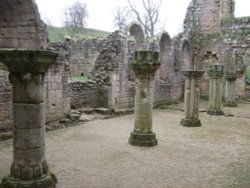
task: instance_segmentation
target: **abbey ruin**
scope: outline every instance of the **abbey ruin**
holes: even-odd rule
[[[34,3],[27,2],[17,3],[13,0],[8,3],[2,2],[1,21],[1,38],[0,42],[2,48],[53,49],[59,53],[56,64],[51,67],[45,77],[46,87],[46,121],[53,121],[66,116],[71,108],[90,107],[103,107],[116,109],[133,108],[135,91],[134,84],[135,76],[130,66],[134,49],[149,49],[159,51],[161,64],[160,70],[156,74],[154,86],[154,105],[176,102],[184,97],[184,80],[181,71],[187,69],[207,71],[209,65],[218,64],[224,65],[225,71],[223,83],[226,83],[227,78],[235,77],[235,99],[249,98],[249,89],[246,81],[247,77],[246,70],[249,65],[249,47],[250,21],[249,17],[239,18],[234,17],[234,0],[202,1],[198,0],[190,2],[184,22],[184,31],[171,40],[167,32],[160,33],[153,41],[146,41],[142,28],[136,22],[129,25],[125,31],[116,31],[105,39],[93,39],[77,41],[73,40],[62,43],[49,44],[47,38],[46,25],[40,20],[37,8]],[[12,123],[11,101],[12,92],[8,77],[7,68],[1,63],[0,86],[0,130],[11,128]],[[202,97],[208,97],[208,75],[204,74],[199,83]],[[84,82],[70,81],[70,75],[82,75],[89,76],[92,80]],[[223,96],[227,96],[223,87]]]
[[[148,86],[152,92],[149,97],[153,97],[151,101],[155,107],[167,104],[177,103],[183,99],[192,101],[192,104],[187,103],[185,118],[180,123],[185,126],[190,126],[189,119],[195,118],[191,125],[200,126],[198,114],[200,96],[209,100],[208,113],[212,115],[223,115],[223,105],[237,108],[237,100],[250,100],[250,83],[246,80],[250,78],[246,71],[250,64],[250,17],[236,18],[234,14],[235,5],[233,0],[192,0],[188,8],[184,22],[184,31],[172,39],[166,31],[158,34],[156,38],[148,40],[141,26],[134,22],[121,31],[115,31],[104,39],[68,40],[58,43],[49,43],[46,26],[40,18],[37,6],[33,0],[1,0],[0,5],[0,124],[0,131],[10,130],[18,117],[22,117],[22,112],[30,113],[31,119],[23,117],[22,122],[37,122],[39,126],[34,134],[38,134],[41,138],[30,147],[38,148],[43,154],[39,155],[38,163],[21,171],[19,163],[25,155],[19,153],[11,167],[11,173],[13,177],[27,179],[40,176],[48,173],[44,151],[44,134],[40,132],[44,127],[45,122],[55,121],[67,117],[72,109],[78,109],[83,107],[94,108],[102,107],[116,111],[124,109],[132,109],[140,103],[135,101],[136,91],[135,80],[140,81],[136,68],[132,66],[134,51],[147,50],[159,52],[160,67],[151,72],[156,71],[154,78],[150,76],[152,82]],[[86,75],[90,80],[82,81],[76,81],[69,79],[73,75]],[[21,138],[23,133],[29,128],[24,125],[14,133]],[[22,148],[22,143],[16,143],[15,149],[24,152],[30,148]],[[18,49],[27,50],[27,53],[18,52]],[[145,129],[151,130],[152,123],[148,125]],[[154,136],[152,145],[156,145],[157,141]],[[186,93],[191,87],[192,94]],[[141,121],[141,113],[136,118]],[[38,56],[33,57],[31,50]],[[131,132],[131,141],[133,144],[133,136]],[[57,54],[56,62],[52,63]],[[44,60],[47,64],[40,64]],[[190,105],[196,109],[189,109]],[[148,110],[149,117],[152,111]],[[146,107],[151,103],[145,103]],[[199,88],[200,92],[195,91]]]

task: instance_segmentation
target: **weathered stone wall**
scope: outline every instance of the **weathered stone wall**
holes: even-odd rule
[[[69,76],[68,57],[67,46],[63,44],[59,44],[55,45],[52,44],[52,47],[56,49],[56,50],[59,54],[56,64],[51,66],[47,73],[45,78],[46,90],[46,121],[50,121],[57,120],[64,117],[69,113],[70,109],[70,93],[69,80]]]
[[[192,0],[187,10],[187,13],[184,22],[184,28],[189,31],[192,27],[193,32],[206,34],[207,33],[212,33],[219,32],[220,28],[221,22],[225,21],[229,22],[231,21],[229,20],[233,18],[234,8],[234,1],[232,0]]]
[[[34,0],[30,0],[1,0],[0,3],[0,48],[15,48],[38,49],[43,49],[47,48],[47,33],[45,24],[41,21],[37,7]],[[12,95],[11,86],[8,79],[8,72],[6,67],[0,63],[0,129],[9,128],[11,127],[12,115],[11,108],[12,104],[11,101]]]
[[[12,104],[11,100],[12,98],[12,91],[10,83],[8,79],[8,72],[6,67],[4,67],[4,65],[0,63],[0,130],[8,129],[11,128],[12,122],[12,112],[11,114]]]
[[[104,44],[105,40],[103,39],[89,39],[87,40],[71,40],[68,44],[70,47],[70,57],[69,61],[70,71],[71,75],[88,75],[94,66],[94,63],[96,60],[100,51],[104,48]]]
[[[183,35],[189,35],[192,42],[192,46],[194,53],[194,63],[197,68],[206,71],[209,65],[214,64],[221,64],[225,66],[225,70],[235,70],[238,74],[238,78],[236,82],[236,96],[244,96],[246,92],[245,71],[246,63],[243,59],[247,51],[250,47],[250,17],[238,18],[234,17],[234,0],[193,0],[190,5],[187,11],[186,18],[184,22],[185,30]],[[208,95],[208,78],[207,74],[204,74],[200,82],[202,95]],[[226,52],[227,49],[232,49],[232,54],[228,55]]]
[[[92,81],[72,81],[68,84],[70,84],[71,93],[70,91],[71,98],[71,102],[70,104],[72,109],[85,107],[89,107],[94,108],[92,107],[97,107],[98,103],[98,97],[99,99],[98,92],[98,87],[96,83]]]
[[[41,21],[37,6],[34,0],[21,0],[23,1],[17,0],[1,0],[0,3],[0,47],[5,48],[25,48],[34,49],[47,48],[47,33],[45,24]]]
[[[48,47],[46,25],[41,21],[36,4],[33,0],[20,1],[18,0],[11,0],[7,1],[3,0],[0,3],[0,48],[14,48],[37,49],[45,49]],[[57,60],[57,63],[51,67],[45,77],[46,89],[46,107],[47,121],[55,120],[63,117],[70,112],[70,96],[68,84],[69,70],[67,66],[67,53],[68,49],[65,49],[65,45],[57,45],[59,46],[54,46],[60,54]],[[12,124],[12,89],[8,77],[8,72],[6,67],[0,63],[0,130],[2,129],[11,128]]]

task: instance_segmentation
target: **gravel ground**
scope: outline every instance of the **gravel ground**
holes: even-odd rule
[[[153,114],[153,129],[157,136],[158,140],[158,146],[147,148],[135,147],[128,144],[128,140],[130,133],[133,129],[134,115],[130,115],[104,120],[96,120],[72,127],[53,131],[47,133],[47,156],[51,171],[56,174],[58,181],[58,188],[250,188],[250,104],[239,104],[239,108],[224,108],[226,114],[234,115],[233,117],[219,116],[210,116],[205,113],[200,113],[200,118],[202,122],[202,127],[194,128],[189,128],[180,126],[180,121],[184,116],[184,112],[176,110],[155,110]],[[12,140],[0,142],[0,178],[9,173],[9,167],[12,160]]]

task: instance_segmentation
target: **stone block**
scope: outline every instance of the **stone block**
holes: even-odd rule
[[[36,148],[43,147],[45,143],[45,129],[43,126],[42,128],[32,129],[18,129],[14,128],[13,130],[14,140],[14,148],[17,149],[32,149]]]
[[[14,103],[13,106],[13,111],[14,127],[17,128],[21,129],[38,128],[42,128],[45,124],[44,118],[45,116],[45,105],[44,103],[38,104],[22,104]],[[29,116],[26,115],[29,114]]]
[[[16,165],[22,165],[20,166],[29,165],[35,165],[39,163],[40,162],[45,160],[45,147],[39,147],[41,148],[36,148],[25,150],[20,150],[14,149],[14,160]]]

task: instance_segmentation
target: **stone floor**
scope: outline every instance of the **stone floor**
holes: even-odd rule
[[[134,115],[129,115],[110,119],[90,121],[81,125],[53,131],[47,133],[47,157],[50,164],[51,171],[56,174],[59,182],[58,188],[250,188],[250,104],[239,104],[239,108],[223,108],[227,116],[210,116],[203,112],[200,113],[200,118],[202,122],[202,127],[196,128],[189,128],[180,126],[180,121],[184,116],[181,105],[172,106],[168,109],[164,110],[154,110],[153,117],[154,131],[157,135],[159,145],[152,148],[147,148],[133,147],[128,144],[128,139],[133,127]],[[0,178],[9,173],[9,168],[12,158],[12,140],[0,142]],[[205,103],[200,109],[205,109]]]

